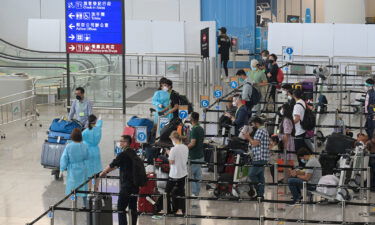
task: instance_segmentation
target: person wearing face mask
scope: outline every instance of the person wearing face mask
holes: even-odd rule
[[[81,87],[79,87],[75,89],[76,98],[73,102],[70,109],[68,117],[70,121],[74,118],[84,125],[86,127],[88,127],[88,118],[92,113],[92,109],[93,105],[92,102],[85,98],[85,90]]]
[[[292,109],[290,105],[286,103],[282,105],[280,112],[281,117],[281,121],[279,129],[279,135],[278,135],[283,144],[283,149],[287,151],[294,152],[295,150],[294,141],[295,131],[295,127],[293,121],[293,115]],[[287,155],[287,160],[289,165],[294,165],[294,161],[295,159],[294,155],[288,154]]]
[[[313,156],[308,149],[302,148],[296,153],[299,159],[306,164],[307,169],[301,170],[294,170],[290,171],[291,178],[288,179],[288,185],[293,197],[293,205],[299,204],[302,198],[301,191],[303,186],[303,182],[307,182],[307,189],[310,191],[314,191],[322,175],[321,165],[318,159]]]
[[[243,84],[241,95],[242,101],[243,99],[246,103],[245,106],[246,104],[248,115],[248,117],[251,118],[252,112],[252,110],[255,105],[252,101],[251,103],[251,97],[253,93],[254,89],[254,88],[253,84],[248,81],[247,73],[242,69],[237,71],[236,75],[239,79],[239,83],[242,84]]]
[[[164,77],[160,79],[159,83],[159,87],[157,91],[154,94],[152,98],[152,103],[156,111],[154,114],[154,124],[156,124],[158,123],[159,113],[160,112],[164,110],[168,109],[168,108],[170,104],[170,96],[169,89],[167,84],[168,79]],[[172,114],[169,114],[168,117],[170,119],[172,118]]]
[[[260,64],[263,65],[267,67],[269,62],[268,60],[269,54],[270,54],[268,50],[263,50],[261,53],[262,60],[261,58]]]
[[[173,82],[170,80],[168,79],[164,82],[166,83],[162,85],[162,90],[167,91],[170,95],[170,97],[169,106],[159,112],[158,113],[159,116],[167,116],[171,119],[169,120],[174,120],[179,119],[178,113],[180,97],[179,98],[179,93],[173,90]]]
[[[248,120],[249,120],[247,108],[243,103],[242,100],[241,95],[237,94],[238,95],[233,96],[233,106],[238,108],[237,109],[236,112],[234,116],[228,112],[227,111],[224,115],[228,117],[232,120],[232,125],[234,125],[235,129],[235,136],[238,136],[240,132],[240,130],[243,126],[248,124]]]
[[[289,84],[283,84],[281,88],[282,92],[283,95],[286,96],[287,100],[287,102],[291,107],[292,109],[296,103],[295,99],[293,97],[293,89],[291,85]]]
[[[277,57],[275,54],[271,54],[269,57],[269,63],[267,69],[266,67],[266,71],[268,82],[271,86],[269,86],[270,90],[270,94],[268,100],[271,98],[272,98],[273,102],[276,102],[276,85],[278,84],[277,80],[277,76],[279,68],[277,62]],[[275,109],[275,104],[274,107]]]
[[[365,129],[369,138],[371,139],[374,131],[375,129],[375,122],[374,118],[375,114],[375,94],[374,85],[375,83],[373,79],[367,79],[365,83],[366,94],[365,103],[365,114],[367,115],[366,120]]]
[[[268,83],[266,75],[259,67],[260,65],[258,61],[259,60],[254,59],[252,60],[251,61],[251,71],[249,72],[249,76],[248,81],[253,84],[253,87],[256,88],[261,95],[261,97],[260,101],[263,102],[264,102],[264,96],[266,95],[267,87]],[[257,117],[261,112],[261,104],[259,103],[253,107],[256,112]]]
[[[258,195],[254,198],[264,198],[264,188],[265,178],[264,173],[265,167],[270,159],[270,152],[269,148],[270,142],[269,134],[267,130],[264,126],[263,120],[259,117],[254,117],[251,122],[254,126],[255,133],[253,137],[249,134],[244,135],[246,140],[248,140],[251,147],[252,159],[252,166],[249,170],[249,177],[251,181],[258,184],[254,186]]]

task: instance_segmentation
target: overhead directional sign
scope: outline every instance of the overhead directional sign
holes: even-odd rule
[[[109,0],[105,1],[81,0],[66,0],[66,52],[71,53],[98,54],[122,54],[123,50],[123,29],[124,29],[122,12],[123,0]]]

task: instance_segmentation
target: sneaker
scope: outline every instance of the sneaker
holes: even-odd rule
[[[295,201],[286,205],[290,206],[297,206],[301,205],[301,201]]]
[[[153,220],[160,220],[164,217],[162,216],[155,215],[151,217]]]

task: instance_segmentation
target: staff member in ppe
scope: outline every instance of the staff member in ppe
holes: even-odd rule
[[[102,165],[99,144],[101,140],[102,134],[102,122],[101,118],[97,119],[98,118],[94,115],[90,115],[88,118],[88,129],[85,129],[82,134],[84,143],[88,146],[88,150],[89,158],[87,163],[88,177],[90,177],[102,171],[103,168]],[[97,191],[99,183],[95,181],[95,185],[94,190]],[[89,184],[89,188],[91,191],[91,181]]]
[[[82,142],[82,134],[80,129],[76,128],[72,131],[71,136],[72,142],[68,144],[65,148],[60,160],[60,171],[67,171],[66,191],[65,192],[66,195],[70,194],[73,190],[77,188],[83,183],[87,180],[87,161],[89,157],[87,146]],[[87,194],[78,193],[76,196],[83,197],[84,206],[87,206]],[[81,191],[87,191],[87,185],[86,185],[79,189]]]
[[[170,97],[169,88],[166,86],[168,82],[167,83],[168,79],[163,77],[163,78],[160,79],[159,84],[160,85],[159,88],[154,94],[152,98],[152,103],[156,111],[154,114],[154,124],[157,124],[158,122],[159,112],[166,110],[170,104]],[[166,116],[170,119],[172,118],[172,114],[170,114]]]
[[[76,98],[73,102],[68,117],[70,121],[74,118],[80,122],[86,127],[88,127],[88,116],[92,114],[92,109],[93,105],[92,102],[85,98],[85,92],[84,88],[80,87],[79,87],[75,89]]]

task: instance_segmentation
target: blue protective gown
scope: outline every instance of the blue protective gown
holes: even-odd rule
[[[101,140],[102,134],[102,120],[98,120],[95,127],[94,126],[91,130],[87,128],[87,129],[84,130],[82,134],[84,143],[88,146],[88,152],[89,158],[87,162],[88,172],[88,177],[90,177],[102,171],[103,170],[102,165],[99,144]]]
[[[154,115],[154,124],[157,124],[158,120],[158,112],[162,111],[163,110],[170,105],[170,93],[162,90],[159,90],[155,92],[152,99],[152,103],[156,111]],[[173,116],[171,113],[167,116],[170,120]],[[159,107],[160,104],[164,107],[162,108]]]
[[[83,143],[70,142],[65,148],[60,160],[60,170],[63,171],[67,170],[66,194],[70,194],[72,190],[73,190],[79,186],[87,180],[87,161],[89,157],[87,146]],[[79,190],[85,191],[89,190],[88,189],[86,184],[84,187]],[[86,194],[77,194],[77,196],[86,196]]]

